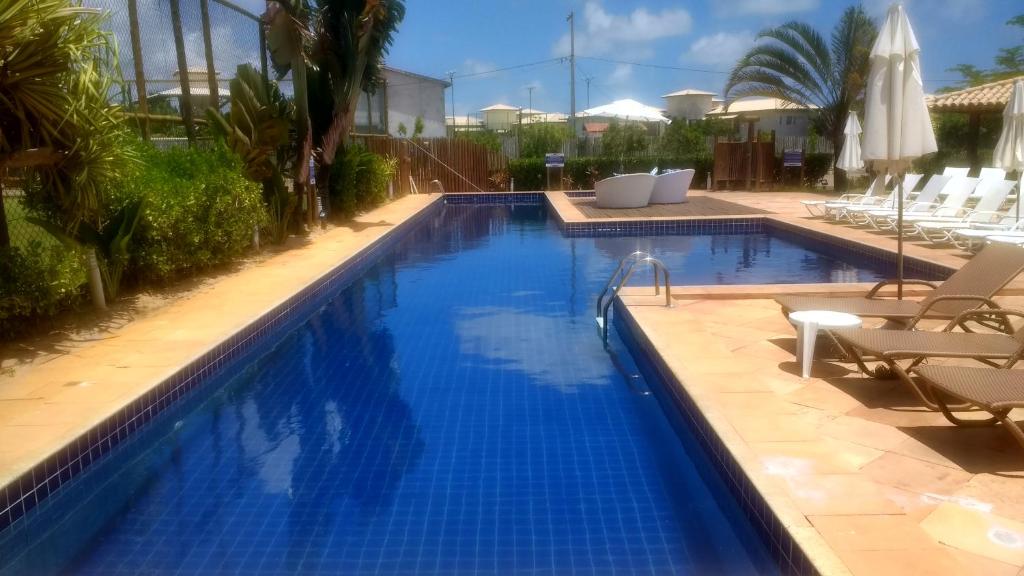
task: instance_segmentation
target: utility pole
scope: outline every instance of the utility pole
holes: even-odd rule
[[[531,119],[530,123],[532,124],[532,117],[534,113],[532,106],[532,93],[535,88],[533,85],[527,87],[529,98],[529,102],[528,106],[529,114],[531,115]]]
[[[457,129],[457,121],[455,111],[454,79],[455,71],[449,71],[448,74],[451,89],[452,109],[452,137],[454,137]]]
[[[575,59],[574,36],[574,12],[570,12],[567,18],[570,25],[570,74],[571,78],[570,89],[570,127],[572,131],[573,142],[575,142],[576,136],[576,108],[575,85]]]
[[[587,93],[587,106],[588,110],[591,106],[590,97],[590,86],[593,79],[594,81],[594,77],[589,76],[585,78],[587,90],[586,95]]]

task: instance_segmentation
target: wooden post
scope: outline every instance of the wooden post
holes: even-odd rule
[[[180,7],[180,0],[170,0],[172,24],[177,60],[180,87],[182,93],[179,100],[181,109],[181,114],[190,147],[195,145],[196,136],[194,123],[187,62],[184,43]]]
[[[266,33],[262,19],[257,20],[260,52],[260,58],[261,74],[265,79],[269,79],[268,63],[267,54]]]
[[[200,0],[200,4],[203,38],[208,81],[210,106],[215,110],[219,110],[219,88],[217,82],[211,31],[209,9],[209,0]]]
[[[754,120],[748,121],[747,142],[747,155],[746,178],[746,190],[751,190],[751,182],[754,159]]]
[[[969,120],[967,142],[967,154],[970,168],[972,171],[980,169],[980,163],[978,151],[978,147],[980,128],[980,113],[976,112],[972,112],[969,116]]]
[[[7,248],[11,246],[11,242],[9,233],[4,199],[3,194],[3,180],[6,173],[6,169],[0,167],[0,248]]]
[[[139,102],[138,109],[141,114],[140,127],[142,138],[147,141],[150,139],[150,126],[148,116],[148,102],[141,43],[141,37],[139,25],[137,0],[128,0],[128,10],[133,63],[137,93]]]

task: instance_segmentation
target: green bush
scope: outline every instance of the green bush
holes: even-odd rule
[[[27,327],[32,326],[40,319],[51,317],[61,311],[74,305],[81,298],[85,275],[80,254],[55,243],[46,244],[33,240],[21,247],[0,249],[0,336],[12,336],[22,333]]]
[[[566,126],[553,124],[530,124],[520,128],[521,147],[520,154],[521,158],[543,158],[546,153],[557,153],[562,151],[562,145],[566,138],[571,137],[571,132]]]
[[[808,186],[814,186],[826,175],[831,167],[833,160],[832,155],[827,153],[807,153],[805,160],[804,174],[805,180],[804,184]]]
[[[693,188],[702,188],[706,180],[706,176],[712,168],[712,160],[709,156],[687,157],[656,156],[650,157],[617,158],[603,157],[588,157],[567,159],[562,177],[569,178],[573,189],[592,189],[594,181],[612,176],[617,173],[631,173],[648,172],[656,166],[660,170],[693,168],[696,172],[692,184]],[[546,182],[546,171],[543,159],[519,159],[509,161],[508,170],[511,177],[515,179],[515,190],[544,190]]]
[[[222,145],[211,150],[177,149],[161,151],[146,147],[142,152],[142,167],[114,191],[110,208],[117,209],[132,200],[145,199],[144,209],[132,244],[128,276],[138,282],[156,281],[162,282],[185,277],[236,258],[251,247],[254,229],[265,226],[268,221],[262,198],[260,185],[245,178],[240,160]]]
[[[358,145],[351,145],[339,154],[330,173],[329,190],[332,212],[343,218],[350,218],[359,212],[367,210],[384,203],[387,199],[388,184],[395,175],[397,168],[397,161],[370,152]]]

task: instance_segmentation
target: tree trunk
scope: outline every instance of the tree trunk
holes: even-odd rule
[[[96,254],[95,249],[90,247],[87,252],[86,259],[88,282],[93,303],[98,310],[106,310],[106,303],[102,278]]]
[[[0,175],[0,249],[8,248],[11,246],[4,200],[3,195],[3,186],[2,175]]]

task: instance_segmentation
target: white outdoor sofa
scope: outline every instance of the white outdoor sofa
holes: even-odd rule
[[[651,204],[663,204],[682,203],[687,202],[687,196],[689,188],[695,173],[695,169],[687,169],[667,172],[657,176],[651,196],[650,201]]]
[[[655,183],[657,177],[650,174],[628,174],[610,177],[595,183],[596,206],[602,208],[638,208],[647,206],[650,201]]]

